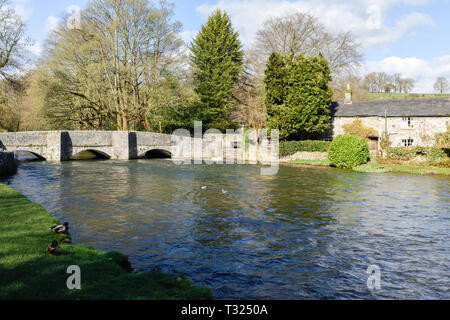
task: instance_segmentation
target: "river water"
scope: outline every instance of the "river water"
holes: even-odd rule
[[[56,163],[35,162],[21,164],[17,175],[5,181],[32,200],[41,204],[54,216],[70,223],[72,236],[78,242],[101,249],[119,251],[129,256],[134,268],[148,271],[158,265],[165,271],[185,274],[197,284],[212,287],[215,297],[221,299],[449,299],[450,217],[450,178],[443,176],[420,176],[397,174],[367,174],[328,168],[282,166],[277,176],[261,176],[258,166],[232,165],[175,165],[166,160],[140,160],[127,162],[111,161],[87,161]],[[368,290],[366,269],[374,265],[380,268],[380,289]],[[222,188],[229,192],[223,195]]]

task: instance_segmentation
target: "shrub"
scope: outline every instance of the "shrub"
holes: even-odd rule
[[[439,147],[450,148],[450,123],[447,122],[447,131],[444,133],[443,133],[436,135],[435,139],[436,145],[437,146]]]
[[[446,158],[446,159],[438,161],[433,162],[429,165],[434,166],[435,166],[443,168],[450,168],[450,158]]]
[[[355,167],[359,165],[367,163],[370,159],[370,155],[367,143],[365,139],[360,137],[349,135],[342,135],[335,138],[335,139],[331,144],[328,153],[328,158],[330,161],[332,166],[335,166],[339,168],[346,168],[350,169]]]
[[[327,141],[311,140],[307,140],[303,141],[280,141],[280,150],[279,152],[280,156],[285,156],[292,155],[298,152],[327,152],[331,142]]]
[[[346,124],[342,126],[344,130],[345,134],[352,135],[364,138],[368,138],[371,136],[378,136],[378,132],[375,128],[369,127],[363,125],[361,120],[360,119],[356,119],[351,123]]]

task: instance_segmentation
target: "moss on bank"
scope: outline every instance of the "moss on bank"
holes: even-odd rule
[[[102,299],[125,299],[130,300],[143,299],[176,300],[189,299],[212,299],[211,289],[207,288],[194,286],[191,281],[182,276],[177,276],[164,273],[130,273],[126,271],[128,260],[125,256],[119,253],[102,251],[79,244],[61,244],[62,254],[57,257],[50,257],[46,250],[48,244],[57,237],[48,228],[58,222],[41,206],[31,202],[18,192],[0,182],[0,299],[80,299],[85,300]],[[70,265],[78,265],[81,269],[81,290],[68,290],[66,286],[67,277],[71,276],[65,272]]]

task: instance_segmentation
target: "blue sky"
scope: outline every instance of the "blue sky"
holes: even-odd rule
[[[183,23],[184,29],[182,36],[186,41],[190,40],[207,18],[209,13],[216,8],[221,8],[227,11],[232,17],[235,28],[240,32],[243,43],[247,46],[251,45],[256,32],[266,18],[294,11],[306,12],[315,15],[329,30],[338,32],[351,30],[361,43],[365,56],[365,61],[360,73],[375,71],[384,71],[390,73],[399,72],[416,80],[415,92],[433,92],[433,82],[437,76],[444,76],[450,79],[450,41],[448,41],[450,32],[450,0],[280,0],[175,0],[176,10],[176,19]],[[67,10],[76,6],[82,8],[86,6],[88,0],[11,0],[18,13],[28,22],[28,34],[35,42],[33,50],[38,55],[47,33]]]

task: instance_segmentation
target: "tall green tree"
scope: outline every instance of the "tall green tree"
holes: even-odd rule
[[[200,101],[196,110],[198,119],[203,121],[205,129],[216,128],[222,130],[232,127],[231,114],[233,102],[233,92],[236,84],[243,69],[243,60],[244,54],[238,32],[234,31],[230,18],[227,13],[217,10],[209,18],[206,24],[202,26],[201,30],[191,45],[191,61],[193,69],[194,84],[195,90],[199,97]]]
[[[267,123],[270,128],[278,128],[280,123],[282,123],[282,117],[285,111],[285,106],[284,104],[286,99],[287,89],[286,83],[287,81],[287,73],[288,69],[286,64],[288,60],[278,53],[272,53],[269,59],[266,67],[264,84],[265,82],[265,101],[267,113]]]
[[[329,86],[331,80],[330,71],[327,60],[321,55],[316,57],[294,56],[285,57],[278,54],[272,54],[266,69],[265,75],[266,103],[268,122],[270,128],[280,130],[281,139],[310,137],[322,133],[330,127],[330,108],[332,101],[332,91]]]

